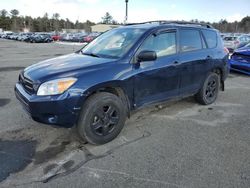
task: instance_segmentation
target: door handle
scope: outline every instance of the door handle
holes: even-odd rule
[[[173,65],[174,63],[175,65],[180,63],[178,61],[174,61]]]

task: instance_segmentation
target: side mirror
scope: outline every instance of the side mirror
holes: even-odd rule
[[[157,55],[155,51],[142,51],[138,54],[137,58],[137,62],[149,61],[153,61],[157,59]]]

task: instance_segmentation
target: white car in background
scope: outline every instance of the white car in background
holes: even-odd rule
[[[247,35],[242,35],[240,36],[227,36],[223,38],[224,43],[224,47],[225,47],[231,52],[232,52],[236,49],[245,45],[250,42],[250,37]]]

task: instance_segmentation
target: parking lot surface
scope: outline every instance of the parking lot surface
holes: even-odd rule
[[[47,44],[30,44],[0,39],[0,181],[0,187],[131,187],[159,187],[180,188],[184,187],[193,188],[207,187],[250,188],[250,77],[234,73],[230,75],[226,82],[226,91],[220,93],[216,103],[208,106],[203,106],[196,103],[192,97],[178,101],[173,101],[159,105],[150,106],[137,112],[127,121],[123,130],[117,139],[107,144],[100,146],[95,146],[83,143],[78,139],[74,129],[57,128],[35,122],[27,115],[15,97],[13,88],[18,78],[19,72],[25,67],[45,59],[51,58],[73,52],[82,46],[76,45],[67,45],[55,43]]]

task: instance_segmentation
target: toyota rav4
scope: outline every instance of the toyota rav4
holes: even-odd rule
[[[228,52],[224,49],[222,40],[217,30],[208,25],[183,22],[155,21],[137,24],[129,24],[106,32],[78,51],[74,53],[43,61],[28,67],[21,72],[15,87],[15,94],[23,106],[34,120],[39,122],[67,127],[76,126],[81,138],[92,144],[104,144],[114,139],[121,131],[127,118],[133,110],[137,109],[149,104],[156,103],[172,99],[181,98],[194,95],[197,101],[204,105],[209,105],[216,100],[219,90],[224,90],[224,82],[228,74]]]

